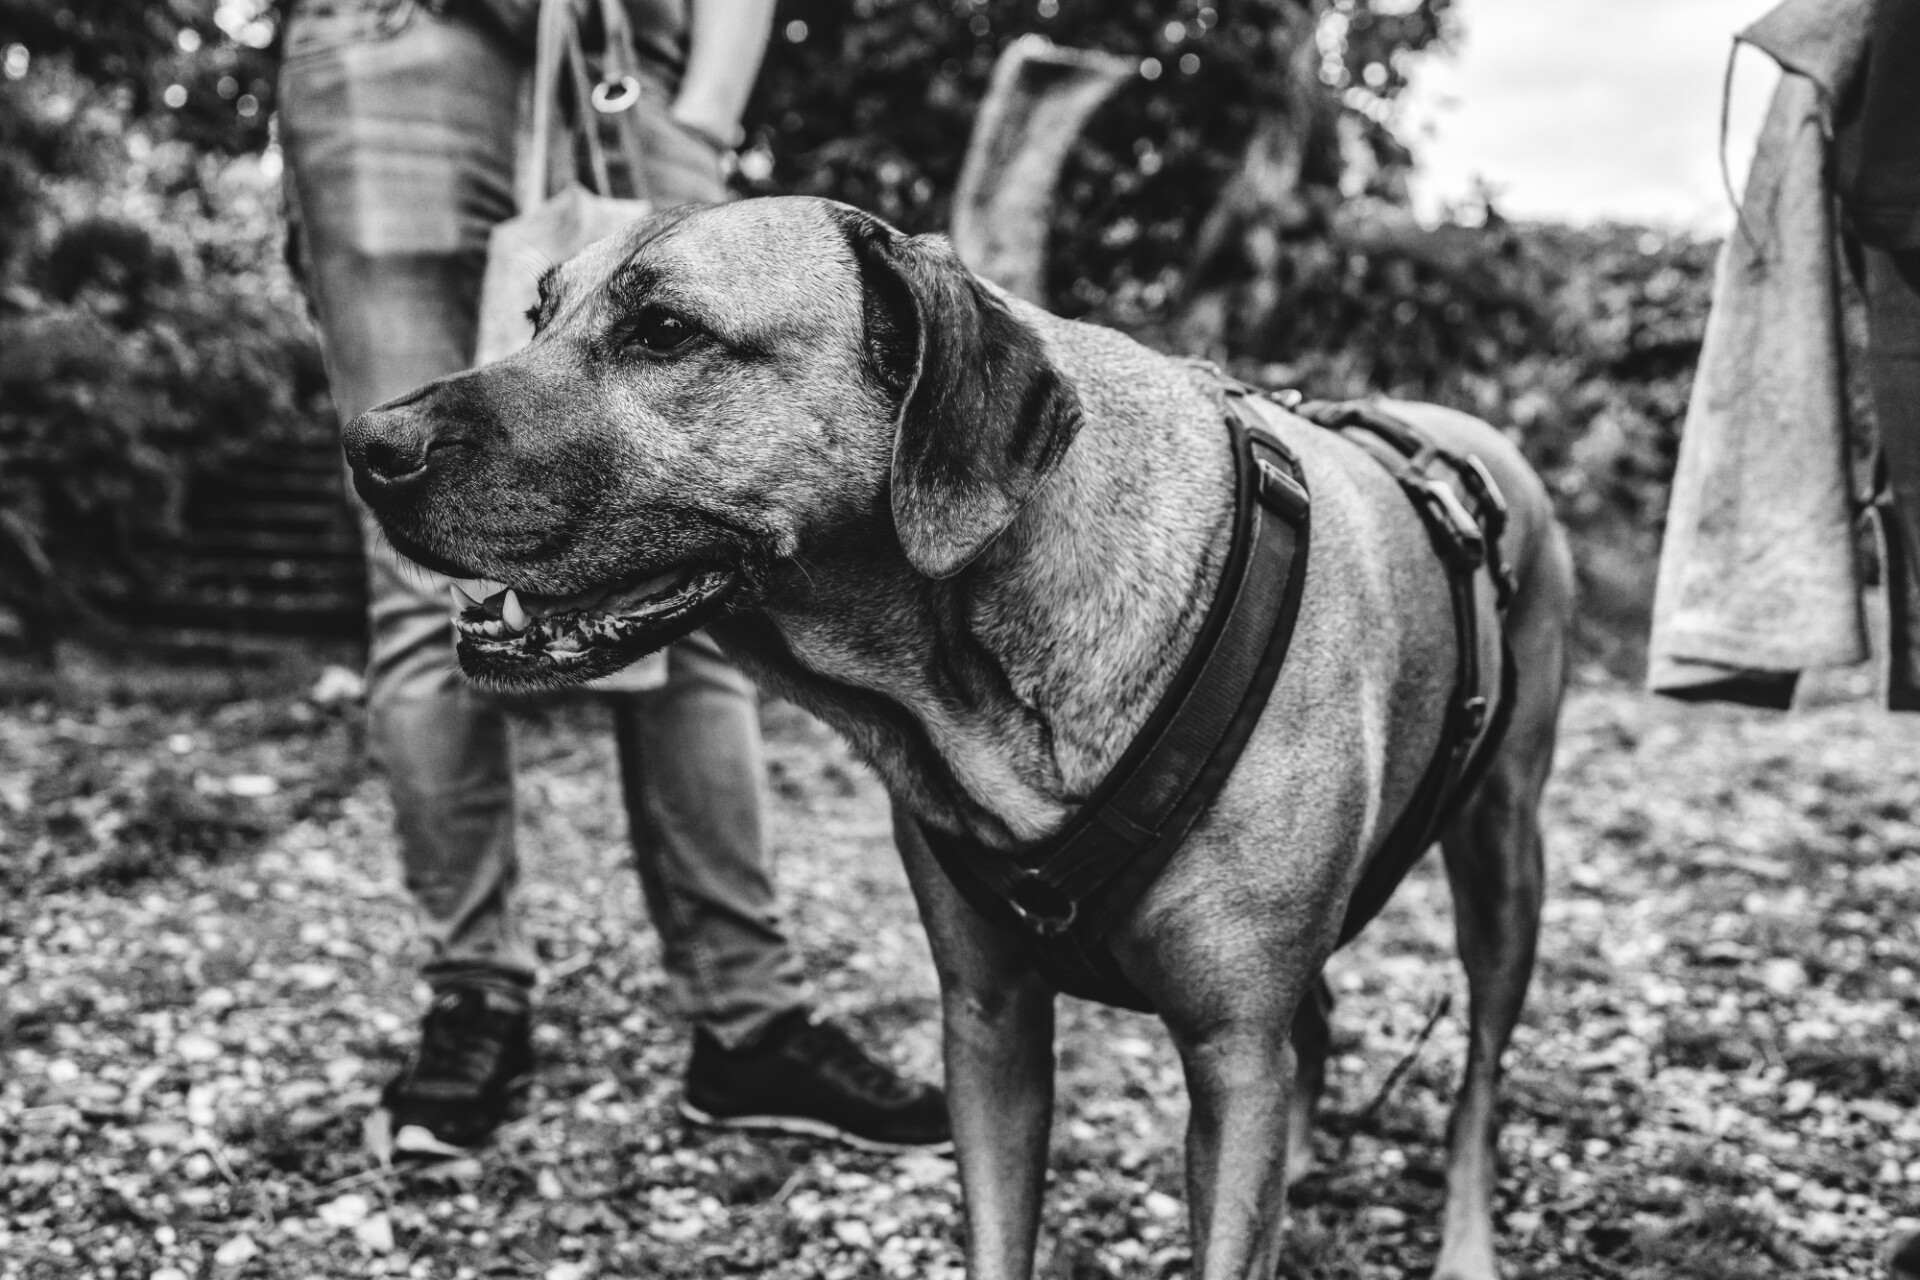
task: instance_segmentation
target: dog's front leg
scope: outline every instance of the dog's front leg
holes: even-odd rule
[[[1319,907],[1329,886],[1296,887],[1294,902],[1257,904],[1249,913],[1244,897],[1224,898],[1218,886],[1236,879],[1199,869],[1231,865],[1231,849],[1201,850],[1155,889],[1170,906],[1156,914],[1150,897],[1118,957],[1123,968],[1159,1010],[1182,1061],[1191,1106],[1185,1154],[1195,1280],[1270,1280],[1278,1267],[1285,1208],[1288,1138],[1299,1056],[1290,1040],[1297,1011],[1321,967],[1331,941]]]
[[[1291,1009],[1253,1017],[1235,1015],[1197,1028],[1169,1018],[1169,1028],[1183,1061],[1191,1108],[1185,1151],[1196,1280],[1267,1280],[1277,1270],[1285,1194],[1289,1111],[1297,1064],[1288,1036]]]
[[[1036,973],[1017,942],[992,929],[953,888],[925,846],[915,825],[895,808],[895,836],[927,930],[942,989],[948,1100],[969,1227],[967,1249],[970,1280],[1029,1280],[1034,1263],[1053,1103],[1053,993]]]

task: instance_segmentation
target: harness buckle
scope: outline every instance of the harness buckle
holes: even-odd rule
[[[1005,891],[1005,899],[1023,923],[1040,936],[1054,937],[1065,933],[1073,924],[1077,916],[1078,903],[1034,869],[1020,869],[1013,874]]]
[[[1464,469],[1463,477],[1470,486],[1477,490],[1476,496],[1484,510],[1486,525],[1490,536],[1497,538],[1504,532],[1509,519],[1509,508],[1502,492],[1480,458],[1473,454],[1465,454],[1455,460]]]
[[[1468,699],[1461,705],[1463,741],[1462,748],[1470,748],[1473,740],[1478,737],[1487,722],[1489,709],[1488,701],[1485,696],[1477,695]]]
[[[1447,555],[1457,564],[1476,571],[1485,563],[1487,551],[1485,538],[1479,526],[1451,487],[1425,476],[1418,476],[1414,490],[1444,526],[1447,533]]]
[[[1304,522],[1310,510],[1310,499],[1304,487],[1283,469],[1267,459],[1256,459],[1258,497],[1264,505],[1290,523],[1297,526]]]

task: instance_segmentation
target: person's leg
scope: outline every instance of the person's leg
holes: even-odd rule
[[[411,0],[319,0],[294,7],[280,89],[282,133],[299,217],[308,282],[323,336],[332,391],[343,421],[423,382],[465,368],[471,361],[487,230],[510,212],[518,67],[504,48],[478,29],[436,17]],[[418,1056],[403,1079],[412,1082],[480,1058],[436,1049],[482,1046],[488,1067],[473,1078],[429,1081],[428,1127],[457,1146],[485,1135],[529,1062],[526,1007],[535,959],[518,930],[511,897],[516,878],[512,767],[507,723],[500,709],[466,685],[454,668],[446,586],[433,575],[400,561],[367,522],[370,610],[368,697],[371,746],[391,785],[401,862],[430,953],[424,972],[437,991]]]
[[[470,364],[487,229],[510,212],[517,67],[502,47],[475,28],[441,19],[403,0],[339,0],[294,9],[280,91],[283,138],[297,195],[314,299],[336,404],[344,422],[376,403]],[[402,863],[431,949],[430,978],[477,978],[521,990],[532,980],[532,958],[505,910],[514,879],[512,780],[507,726],[499,709],[466,686],[454,668],[446,586],[432,574],[398,560],[369,523],[370,651],[368,698],[372,746],[392,785]]]
[[[778,1016],[808,1002],[800,967],[782,931],[763,835],[762,761],[753,685],[702,634],[670,650],[667,684],[654,691],[610,697],[635,861],[659,937],[674,1006],[729,1049],[751,1042]]]
[[[675,1007],[696,1024],[682,1113],[698,1123],[823,1135],[878,1149],[943,1146],[949,1139],[943,1094],[901,1077],[838,1027],[812,1018],[799,964],[782,931],[763,832],[762,767],[756,697],[752,685],[703,634],[672,647],[664,688],[613,698],[619,756],[636,862],[662,949]],[[727,199],[719,158],[712,146],[670,120],[666,87],[650,84],[633,110],[638,138],[632,194],[662,208]]]
[[[1891,561],[1904,566],[1905,573],[1887,572],[1891,621],[1890,698],[1896,709],[1920,709],[1920,606],[1915,583],[1920,567],[1920,254],[1896,254],[1877,249],[1865,250],[1870,333],[1870,374],[1881,449],[1890,477],[1894,503],[1891,513],[1883,510]],[[1895,1243],[1888,1270],[1894,1280],[1920,1280],[1920,1235],[1918,1231]]]
[[[1880,447],[1892,491],[1892,503],[1881,507],[1889,564],[1887,580],[1890,620],[1889,655],[1889,699],[1894,709],[1920,709],[1920,538],[1920,254],[1896,254],[1869,247],[1863,251],[1869,320],[1869,370]]]

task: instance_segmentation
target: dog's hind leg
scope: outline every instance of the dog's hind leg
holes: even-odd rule
[[[1441,840],[1455,911],[1457,944],[1469,978],[1470,1034],[1465,1073],[1450,1124],[1446,1214],[1436,1280],[1496,1280],[1492,1213],[1496,1178],[1497,1094],[1505,1052],[1522,1008],[1534,961],[1544,884],[1539,805],[1551,764],[1559,705],[1564,685],[1568,578],[1558,557],[1535,567],[1540,586],[1515,612],[1511,634],[1519,676],[1513,720],[1487,776]]]
[[[1326,1064],[1331,1045],[1330,1015],[1335,1000],[1323,973],[1314,979],[1295,1014],[1290,1037],[1298,1063],[1290,1109],[1286,1174],[1289,1188],[1311,1172],[1314,1161],[1311,1139],[1315,1112],[1324,1089]]]
[[[1532,795],[1497,767],[1442,843],[1455,903],[1457,942],[1469,977],[1470,1031],[1466,1068],[1449,1127],[1446,1213],[1437,1280],[1493,1280],[1498,1274],[1494,1259],[1492,1213],[1496,1174],[1497,1094],[1504,1056],[1525,997],[1533,963],[1542,887],[1541,854]]]
[[[970,1280],[1029,1280],[1034,1264],[1052,1111],[1054,997],[1017,942],[993,929],[955,890],[926,847],[917,827],[895,808],[895,838],[919,905],[940,979],[948,1103],[968,1224],[966,1252]]]

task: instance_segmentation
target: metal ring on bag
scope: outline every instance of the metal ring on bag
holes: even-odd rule
[[[641,87],[635,76],[628,74],[617,80],[603,80],[594,87],[590,100],[595,110],[603,114],[617,114],[631,107],[641,96]]]

